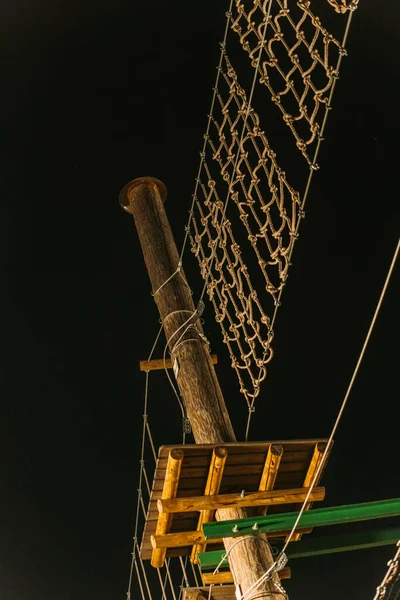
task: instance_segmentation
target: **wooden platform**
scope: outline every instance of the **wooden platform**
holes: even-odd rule
[[[235,585],[225,585],[221,586],[214,586],[211,590],[211,595],[210,599],[209,598],[209,587],[195,588],[185,588],[183,591],[183,600],[231,600],[236,600],[235,589]]]
[[[198,588],[183,588],[183,600],[237,600],[235,592],[235,585],[214,585],[211,589],[207,586],[202,587]],[[290,577],[285,577],[286,579]]]
[[[241,501],[240,495],[246,499],[248,493],[253,492],[249,510],[256,514],[274,513],[292,511],[298,509],[299,488],[308,488],[321,459],[327,440],[323,439],[312,440],[238,443],[224,444],[222,449],[225,454],[213,485],[210,479],[215,459],[215,448],[222,448],[211,444],[203,445],[163,446],[159,449],[159,453],[141,546],[141,558],[145,560],[151,559],[155,545],[155,536],[159,517],[160,521],[157,533],[185,534],[183,538],[189,542],[185,546],[166,547],[166,556],[188,556],[200,545],[205,546],[198,515],[207,513],[207,520],[212,519],[215,503],[226,494],[239,496],[236,501]],[[278,505],[270,499],[264,500],[261,491],[282,491]],[[207,551],[222,548],[222,540],[213,540],[207,543]],[[176,450],[173,454],[179,457],[179,464],[173,474],[171,470],[171,451]],[[292,503],[282,503],[282,496],[287,492],[297,492],[292,497]],[[191,501],[180,511],[180,499],[186,499]],[[286,533],[282,533],[275,538],[284,539]],[[169,483],[165,482],[167,470]],[[169,493],[164,493],[169,484]],[[293,497],[297,501],[293,505]],[[164,537],[158,535],[157,539]]]

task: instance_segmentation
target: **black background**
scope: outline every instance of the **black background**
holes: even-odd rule
[[[1,302],[0,541],[0,600],[74,600],[123,598],[127,586],[136,496],[144,379],[137,362],[146,358],[159,325],[133,223],[117,204],[119,189],[133,177],[150,174],[162,179],[168,187],[167,210],[178,244],[182,241],[215,74],[227,8],[207,0],[201,3],[117,0],[65,2],[15,0],[3,3],[0,38],[2,94],[1,215]],[[345,59],[315,177],[275,332],[275,355],[259,400],[252,439],[286,439],[328,436],[360,350],[398,238],[399,127],[397,84],[400,53],[397,4],[362,0],[354,19]],[[326,475],[327,505],[357,502],[399,496],[397,356],[399,272],[397,268],[339,431]],[[293,579],[285,585],[292,598],[372,598],[394,548],[387,548],[297,561],[292,567]],[[153,375],[149,415],[158,443],[179,442],[179,411],[162,372]],[[243,436],[244,405],[209,307],[204,328],[221,360],[217,371],[239,436]],[[200,285],[198,271],[186,272],[193,286]]]

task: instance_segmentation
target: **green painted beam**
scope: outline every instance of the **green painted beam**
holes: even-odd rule
[[[393,527],[375,531],[359,532],[350,534],[330,536],[318,538],[307,538],[295,543],[289,545],[286,553],[289,559],[293,559],[314,556],[364,549],[394,544],[400,539],[400,527]],[[219,564],[226,550],[219,550],[199,553],[200,565],[202,570],[206,570],[215,569]],[[226,558],[220,567],[224,567],[228,566],[228,561]]]
[[[359,504],[323,508],[306,511],[302,514],[298,524],[299,527],[315,527],[375,519],[400,515],[400,498]],[[203,523],[203,531],[206,539],[216,539],[263,533],[275,533],[290,530],[293,526],[298,516],[298,511],[294,512],[275,514],[227,521]]]

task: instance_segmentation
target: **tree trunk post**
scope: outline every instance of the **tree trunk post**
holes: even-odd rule
[[[192,428],[195,441],[200,444],[209,443],[217,444],[236,441],[234,432],[208,349],[203,339],[199,320],[185,276],[179,261],[179,257],[163,204],[166,197],[166,188],[162,182],[153,178],[146,177],[133,180],[124,187],[120,195],[120,202],[125,211],[133,215],[153,292],[167,339],[176,378]],[[261,535],[256,537],[228,538],[224,540],[231,569],[238,591],[242,595],[264,574],[274,561],[266,536]],[[257,590],[252,591],[248,600],[254,596],[259,600],[270,598],[285,600],[285,595],[282,591],[276,572],[269,581],[263,582]],[[218,520],[238,519],[247,516],[244,509],[218,509],[216,516]]]

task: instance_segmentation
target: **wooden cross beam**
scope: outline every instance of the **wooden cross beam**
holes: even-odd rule
[[[145,371],[162,370],[166,368],[171,370],[173,366],[171,358],[166,358],[164,363],[164,359],[160,359],[144,360],[139,362],[140,371]],[[218,358],[216,354],[211,354],[210,357],[213,365],[218,364]]]
[[[203,585],[208,585],[229,584],[234,582],[233,576],[230,571],[224,571],[213,574],[214,573],[202,573],[202,579]],[[291,568],[285,568],[279,571],[278,570],[279,579],[291,579]]]
[[[210,496],[182,497],[167,499],[160,499],[157,503],[159,514],[168,513],[176,513],[209,510],[216,510],[222,508],[264,506],[288,504],[303,502],[306,498],[308,491],[305,487],[286,490],[275,490],[263,492],[254,492],[225,494]],[[324,499],[325,495],[325,487],[317,487],[310,493],[310,501],[320,501]]]
[[[210,464],[208,476],[204,492],[205,496],[215,496],[219,491],[223,475],[225,465],[228,454],[228,451],[226,447],[218,447],[213,449],[213,452]],[[200,512],[197,528],[197,531],[202,531],[202,527],[203,523],[212,521],[214,514],[214,509],[206,509]],[[191,556],[191,561],[197,565],[198,561],[197,556],[199,552],[204,552],[206,547],[206,543],[202,543],[193,545]]]
[[[184,453],[182,449],[177,448],[171,450],[169,454],[162,494],[162,498],[165,499],[172,498],[176,496],[181,468],[184,456]],[[171,521],[171,514],[163,513],[158,519],[156,531],[156,535],[163,535],[169,530]],[[166,549],[154,549],[152,555],[151,563],[153,567],[161,567],[164,563],[166,553]]]

